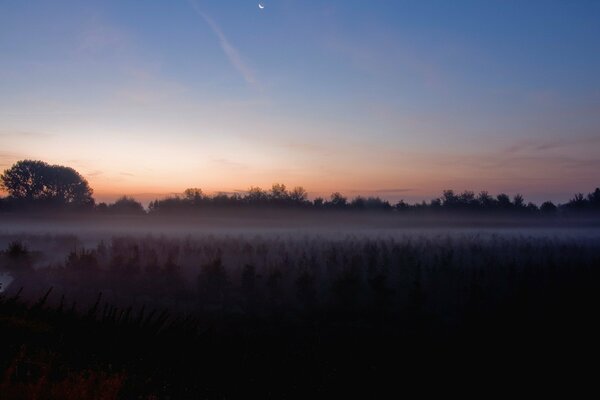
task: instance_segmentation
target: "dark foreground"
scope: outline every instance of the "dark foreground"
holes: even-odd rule
[[[36,252],[11,245],[2,254],[3,267],[16,277],[0,300],[1,368],[0,399],[225,398],[251,397],[278,398],[361,396],[372,398],[434,393],[532,395],[562,389],[572,394],[592,387],[597,378],[599,349],[600,243],[597,236],[556,237],[435,235],[391,238],[246,238],[242,237],[182,239],[139,237],[113,238],[110,244],[72,251],[64,262],[35,265]],[[45,238],[46,242],[69,244],[66,238]]]

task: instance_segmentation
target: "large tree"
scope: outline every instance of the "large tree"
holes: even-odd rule
[[[51,165],[43,161],[27,160],[20,160],[0,176],[0,186],[8,192],[10,197],[18,201],[42,201],[55,204],[85,206],[94,204],[93,193],[86,180],[76,171],[72,168],[58,165]]]

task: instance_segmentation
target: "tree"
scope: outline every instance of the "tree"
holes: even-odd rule
[[[526,210],[530,213],[537,213],[539,210],[538,206],[535,204],[531,202],[529,202],[526,207]]]
[[[290,200],[295,203],[303,203],[307,201],[308,195],[307,191],[302,187],[298,186],[293,188],[289,195]]]
[[[318,197],[313,200],[313,207],[319,209],[317,208],[322,208],[324,205],[325,201],[322,197]]]
[[[600,188],[596,188],[594,192],[588,194],[587,198],[589,203],[592,208],[596,209],[600,209]]]
[[[458,196],[459,205],[464,208],[477,208],[478,203],[477,202],[475,196],[475,192],[466,190]]]
[[[406,203],[402,198],[396,205],[395,208],[400,211],[404,211],[409,209],[410,207],[410,205]]]
[[[288,193],[285,185],[276,183],[272,185],[272,188],[270,192],[270,199],[276,202],[282,202],[287,200],[288,198]]]
[[[145,214],[145,211],[141,203],[131,197],[126,196],[122,196],[113,203],[108,205],[108,211],[118,214]]]
[[[65,205],[90,206],[94,204],[93,193],[86,180],[76,171],[72,168],[58,165],[51,165],[43,161],[21,160],[5,171],[0,177],[0,186],[8,192],[10,197],[20,202],[26,202],[41,201],[52,204]]]
[[[524,198],[521,194],[516,194],[513,198],[513,203],[515,208],[520,209],[522,209],[526,207],[525,203]]]
[[[500,209],[506,210],[511,208],[512,204],[508,195],[504,193],[500,193],[502,194],[497,195],[496,200],[498,205]]]
[[[268,193],[259,187],[251,187],[248,191],[247,195],[245,197],[245,201],[250,204],[254,205],[264,203],[269,199]]]
[[[495,199],[486,191],[481,191],[478,196],[477,199],[478,203],[480,204],[481,208],[485,210],[489,210],[493,208],[495,204]]]
[[[385,210],[389,210],[393,208],[392,207],[389,202],[381,199],[382,198],[376,197],[368,197],[365,201],[365,205],[367,209]]]
[[[557,210],[557,207],[550,201],[545,201],[540,207],[540,211],[544,214],[555,214]]]
[[[338,192],[335,192],[331,195],[329,204],[334,208],[345,208],[347,204],[347,198],[342,195],[342,194]]]
[[[197,188],[189,188],[184,191],[184,197],[186,201],[195,206],[199,204],[203,200],[204,196],[204,195],[201,189]]]
[[[429,207],[434,210],[438,210],[442,208],[442,199],[438,198],[430,200],[430,204]],[[426,206],[422,208],[424,208],[427,206],[425,205]]]
[[[350,207],[355,209],[362,210],[366,209],[366,199],[361,196],[356,196],[350,203]]]
[[[582,193],[576,193],[572,199],[565,205],[567,209],[575,210],[579,211],[585,209],[587,205],[586,199]]]
[[[455,208],[458,202],[458,198],[455,194],[453,190],[444,190],[443,193],[442,199],[442,203],[444,208]]]

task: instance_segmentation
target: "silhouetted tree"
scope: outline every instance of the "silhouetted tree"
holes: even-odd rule
[[[192,205],[196,206],[200,204],[202,201],[204,197],[202,190],[198,188],[189,188],[184,191],[184,197],[186,201]]]
[[[434,210],[437,210],[442,208],[442,200],[439,198],[435,198],[437,199],[432,199],[430,203],[430,208]],[[425,204],[424,207],[426,206]]]
[[[347,198],[342,195],[341,193],[337,192],[336,192],[332,194],[330,198],[329,205],[334,208],[343,208],[347,206]]]
[[[489,210],[495,207],[495,200],[492,196],[491,197],[487,191],[481,191],[478,196],[477,200],[480,206],[483,210]]]
[[[496,198],[498,207],[503,210],[509,210],[512,206],[512,202],[511,204],[510,197],[506,194],[502,193],[496,196]]]
[[[248,191],[247,195],[245,196],[245,200],[247,203],[255,205],[260,204],[266,203],[269,198],[269,197],[268,193],[259,187],[251,187]]]
[[[299,186],[298,187],[294,187],[290,193],[289,192],[289,197],[292,202],[299,204],[305,203],[307,201],[308,195],[307,191],[306,191],[303,187]]]
[[[574,195],[574,196],[565,206],[566,209],[572,211],[582,211],[587,208],[588,203],[582,193],[578,193]]]
[[[600,210],[600,188],[596,188],[594,192],[590,193],[587,195],[587,199],[592,209],[599,210]]]
[[[395,208],[400,211],[404,211],[410,208],[410,207],[403,199],[397,202]]]
[[[219,192],[214,195],[209,199],[212,204],[216,206],[226,206],[236,204],[240,204],[242,199],[239,194],[235,194],[230,197],[227,193]]]
[[[359,196],[358,196],[351,201],[349,205],[350,207],[351,208],[359,210],[363,210],[366,209],[366,201],[363,197]]]
[[[389,202],[381,199],[382,198],[376,197],[368,197],[365,201],[365,205],[366,209],[373,210],[390,210],[393,208],[392,207]]]
[[[526,209],[529,213],[533,214],[538,212],[539,210],[538,206],[535,204],[531,202],[529,202],[526,207]]]
[[[211,196],[206,195],[198,188],[187,189],[180,195],[150,202],[149,213],[168,212],[192,212],[204,207],[231,207],[254,206],[299,207],[317,209],[325,208],[329,209],[397,211],[421,213],[430,211],[441,212],[476,212],[480,213],[517,212],[523,215],[549,214],[557,211],[556,206],[549,202],[540,208],[532,202],[526,202],[522,194],[516,194],[512,199],[506,194],[502,193],[493,198],[486,190],[476,195],[473,191],[466,190],[459,194],[451,190],[444,190],[441,197],[419,203],[409,204],[402,200],[392,206],[389,202],[378,197],[368,197],[358,196],[350,200],[339,192],[334,192],[328,202],[319,197],[309,202],[307,191],[302,187],[294,187],[290,192],[284,184],[276,183],[267,192],[259,187],[251,187],[245,195],[237,193],[231,194],[220,192]],[[566,210],[600,210],[600,187],[585,197],[580,193],[560,208]],[[128,209],[125,205],[134,199],[125,198],[112,205],[100,204],[95,208],[99,211],[107,211],[131,213],[136,211],[143,212],[141,204],[133,205]]]
[[[518,194],[513,197],[513,203],[514,207],[518,209],[522,209],[526,207],[525,204],[525,202],[523,196],[520,194]]]
[[[542,213],[547,215],[554,214],[556,213],[557,209],[556,205],[555,205],[550,201],[546,201],[541,205],[540,210]]]
[[[445,190],[443,191],[442,200],[442,206],[445,208],[454,208],[456,207],[458,203],[458,199],[453,190]]]
[[[284,203],[288,198],[288,193],[285,185],[283,184],[275,183],[274,185],[273,183],[269,196],[270,200],[271,200],[276,203]]]
[[[152,201],[149,204],[148,208],[150,213],[167,212],[178,212],[184,209],[189,208],[189,203],[185,200],[177,196],[173,197],[169,197],[164,199]]]
[[[469,208],[474,209],[478,208],[478,203],[476,199],[475,200],[475,196],[474,192],[470,191],[465,191],[458,196],[459,206],[464,209],[468,209]]]
[[[124,214],[144,214],[145,211],[141,203],[135,200],[134,198],[126,196],[122,196],[117,200],[113,203],[108,205],[108,210],[113,213]]]
[[[71,168],[57,165],[50,165],[42,161],[26,160],[20,160],[0,176],[0,186],[9,193],[11,198],[19,202],[41,202],[59,205],[93,206],[94,202],[92,196],[93,192],[88,183],[78,172]]]

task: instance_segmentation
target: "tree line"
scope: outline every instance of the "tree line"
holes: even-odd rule
[[[102,213],[127,214],[164,214],[192,212],[196,210],[215,208],[241,208],[245,207],[290,209],[380,211],[409,213],[436,212],[516,213],[523,215],[549,215],[593,212],[600,213],[600,187],[586,195],[578,193],[566,203],[557,205],[548,200],[539,206],[526,200],[519,194],[512,197],[503,193],[493,196],[486,191],[476,194],[472,191],[457,193],[452,190],[443,191],[442,196],[425,202],[410,204],[402,200],[394,204],[378,197],[357,196],[351,199],[338,192],[332,193],[328,200],[320,196],[310,201],[307,191],[302,187],[287,188],[284,184],[275,183],[268,191],[256,186],[243,193],[220,193],[208,195],[198,188],[187,188],[182,194],[152,201],[146,211],[141,203],[132,197],[124,196],[111,203],[96,203],[93,197],[93,191],[84,177],[72,168],[33,160],[21,160],[0,175],[0,187],[7,192],[8,196],[0,199],[0,211],[39,210],[48,209],[73,210]]]

